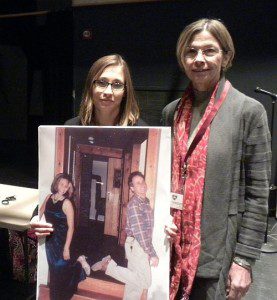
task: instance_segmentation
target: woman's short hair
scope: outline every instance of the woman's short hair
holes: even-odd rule
[[[55,177],[51,185],[51,193],[55,194],[56,193],[58,192],[58,185],[61,179],[66,179],[69,183],[70,185],[68,191],[63,195],[67,198],[71,198],[74,191],[74,187],[72,181],[71,176],[65,173],[58,173]]]
[[[229,32],[223,22],[219,20],[213,19],[208,19],[204,18],[194,22],[186,26],[180,35],[177,44],[176,53],[179,65],[184,71],[184,53],[187,47],[189,47],[195,35],[203,31],[207,31],[215,38],[216,38],[222,49],[224,53],[229,55],[229,60],[226,66],[223,67],[222,71],[226,71],[232,66],[232,62],[235,54],[235,50],[232,38]]]
[[[139,110],[135,95],[130,73],[129,68],[126,62],[120,55],[116,54],[112,54],[100,58],[94,62],[89,71],[87,76],[82,100],[79,114],[81,121],[82,125],[93,125],[94,102],[93,97],[93,84],[94,80],[98,79],[106,68],[110,66],[122,66],[125,79],[125,88],[123,98],[121,103],[119,125],[134,125],[137,121],[139,117]]]

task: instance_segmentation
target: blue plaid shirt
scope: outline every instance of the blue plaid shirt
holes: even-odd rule
[[[153,211],[150,206],[149,199],[146,198],[144,199],[139,198],[136,194],[131,199],[127,206],[127,215],[126,232],[127,236],[133,236],[138,242],[142,248],[149,256],[149,257],[153,257],[157,256],[152,243],[152,237],[154,222],[154,218]]]

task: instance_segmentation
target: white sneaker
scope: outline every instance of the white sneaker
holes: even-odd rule
[[[81,265],[85,272],[87,276],[89,276],[91,271],[90,268],[89,264],[87,263],[86,258],[84,255],[82,255],[78,257],[77,261],[80,262]]]
[[[94,271],[97,271],[102,270],[103,266],[108,263],[111,259],[111,256],[109,255],[107,256],[104,257],[104,259],[103,257],[101,261],[99,261],[92,265],[91,269]]]

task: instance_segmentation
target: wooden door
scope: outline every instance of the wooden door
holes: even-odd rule
[[[132,154],[128,152],[124,154],[124,159],[123,180],[123,186],[122,197],[121,206],[119,236],[119,241],[120,245],[124,245],[126,238],[126,232],[125,230],[127,218],[127,207],[129,200],[133,194],[130,191],[128,184],[128,178],[131,172],[138,171],[139,171],[139,168],[141,156],[141,144],[134,144],[132,150]]]
[[[107,187],[106,200],[105,219],[104,234],[113,236],[118,237],[119,231],[119,218],[120,206],[122,174],[122,159],[114,158],[108,158],[108,168]]]
[[[76,193],[76,224],[79,225],[80,213],[80,206],[81,200],[80,196],[81,188],[81,184],[82,160],[82,156],[85,154],[101,156],[108,157],[114,157],[110,159],[118,159],[121,161],[123,151],[122,149],[94,146],[89,145],[77,144],[76,146],[75,165],[74,169],[75,171],[74,175],[75,179],[75,182],[74,182],[76,190],[75,195]]]
[[[126,232],[125,230],[127,218],[126,213],[127,215],[127,205],[129,201],[129,193],[128,178],[131,172],[131,164],[132,160],[131,153],[127,152],[124,156],[123,178],[123,182],[122,187],[123,188],[122,193],[121,210],[120,214],[119,235],[119,243],[120,245],[124,245],[126,238]]]

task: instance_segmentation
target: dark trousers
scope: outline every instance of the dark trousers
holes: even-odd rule
[[[196,277],[194,282],[192,292],[190,296],[190,300],[215,300],[216,288],[217,290],[218,283],[218,279],[214,279],[198,278]]]
[[[212,279],[200,278],[196,277],[194,281],[192,290],[191,294],[189,298],[191,300],[217,300],[219,299],[215,299],[216,290],[218,285],[218,279]],[[180,288],[176,297],[176,300],[178,300],[182,299],[182,291]]]

